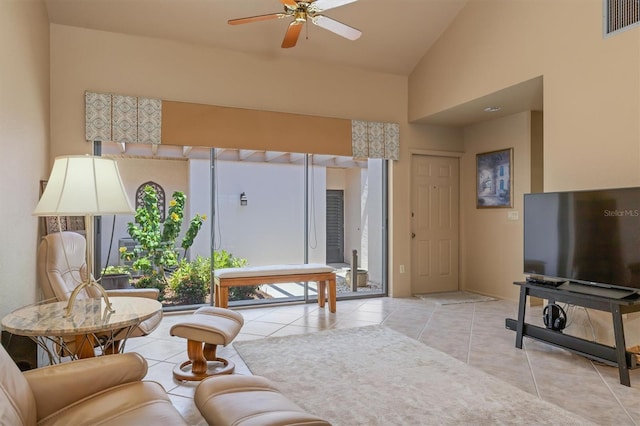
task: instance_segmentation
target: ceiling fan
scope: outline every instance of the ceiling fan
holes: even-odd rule
[[[229,25],[235,25],[281,18],[292,17],[293,21],[290,23],[281,46],[283,48],[290,48],[295,46],[299,37],[303,24],[309,21],[318,26],[350,40],[356,40],[362,35],[361,31],[326,16],[319,14],[324,11],[358,1],[356,0],[306,0],[302,1],[290,0],[279,0],[284,6],[284,12],[228,20]]]

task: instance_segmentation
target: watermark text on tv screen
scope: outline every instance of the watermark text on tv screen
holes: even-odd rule
[[[605,209],[604,212],[604,216],[607,217],[621,217],[625,216],[630,217],[640,217],[640,209],[636,209],[622,210],[623,209],[609,210]]]

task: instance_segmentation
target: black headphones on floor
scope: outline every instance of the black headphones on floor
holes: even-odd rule
[[[554,303],[550,303],[545,306],[543,313],[543,317],[544,325],[549,329],[557,331],[561,331],[566,327],[567,323],[567,317],[566,313],[562,307]]]

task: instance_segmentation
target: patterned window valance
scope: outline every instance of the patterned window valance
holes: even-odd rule
[[[85,135],[87,141],[111,141],[125,143],[140,143],[161,144],[162,100],[156,99],[109,94],[85,92]]]
[[[352,141],[353,157],[358,158],[379,158],[395,160],[399,160],[399,124],[393,123],[372,122],[352,120]]]

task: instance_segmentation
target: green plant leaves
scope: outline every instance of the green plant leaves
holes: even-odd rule
[[[185,193],[178,191],[174,192],[165,221],[161,223],[156,190],[150,186],[146,186],[143,190],[143,204],[136,210],[135,222],[129,222],[127,228],[129,234],[138,244],[130,251],[125,250],[121,251],[121,258],[133,262],[132,269],[141,271],[145,275],[149,275],[155,271],[164,274],[166,270],[177,267],[179,258],[176,241],[179,236],[184,218],[184,210],[186,199]],[[190,221],[190,225],[180,246],[186,250],[192,245],[206,217],[202,215],[198,214]]]

